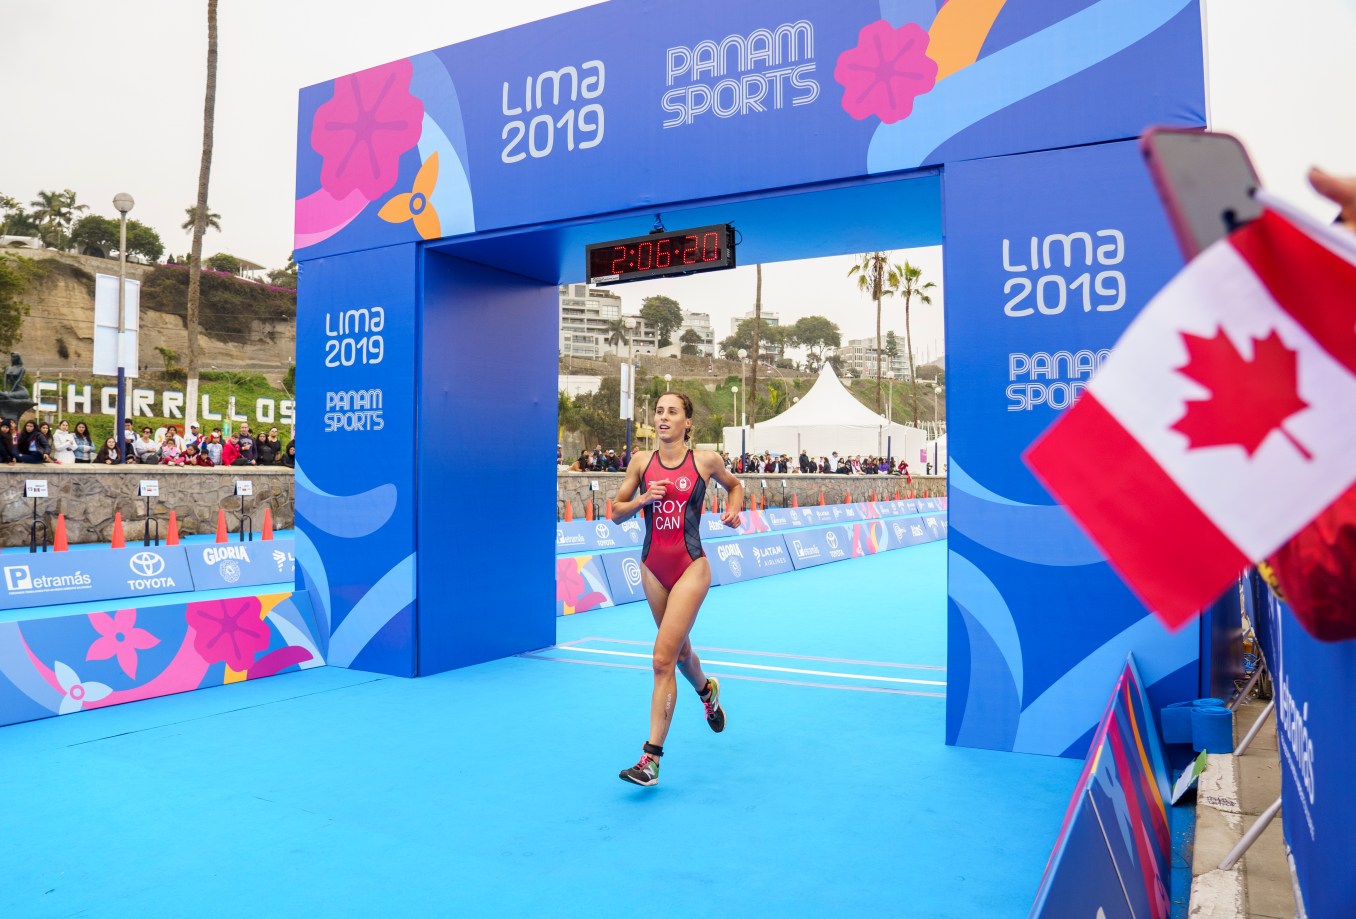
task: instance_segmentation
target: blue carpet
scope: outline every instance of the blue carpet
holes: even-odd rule
[[[643,603],[560,619],[558,661],[518,657],[415,681],[326,668],[7,728],[0,732],[0,767],[7,793],[0,814],[0,917],[233,914],[275,916],[623,916],[688,913],[737,916],[1019,917],[1026,914],[1081,762],[945,747],[943,698],[882,691],[920,685],[875,681],[881,676],[945,680],[945,671],[881,667],[888,664],[945,665],[945,543],[940,543],[712,590],[693,633],[696,646],[726,649],[708,657],[778,670],[719,666],[730,725],[722,736],[708,731],[695,696],[681,695],[658,788],[644,790],[619,782],[615,772],[637,759],[648,721],[648,646],[654,630]],[[578,646],[637,652],[641,657],[570,652],[569,642],[603,639]]]

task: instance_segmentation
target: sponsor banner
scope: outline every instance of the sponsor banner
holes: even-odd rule
[[[1356,850],[1356,799],[1350,792],[1351,776],[1356,773],[1356,712],[1351,703],[1353,685],[1356,681],[1356,641],[1324,643],[1307,634],[1289,608],[1268,591],[1265,606],[1274,651],[1267,660],[1275,685],[1278,746],[1281,760],[1284,835],[1291,849],[1307,916],[1349,916],[1356,899],[1356,873],[1351,872],[1351,853]]]
[[[791,534],[785,537],[791,560],[796,569],[802,569],[852,557],[852,544],[850,531],[844,527],[821,527]]]
[[[737,531],[726,527],[717,514],[708,512],[701,515],[700,536],[706,541],[771,532],[784,532],[836,523],[841,524],[858,521],[874,521],[930,511],[933,518],[926,526],[931,533],[930,539],[945,538],[947,530],[945,514],[931,502],[924,500],[902,500],[850,505],[809,506],[797,508],[774,508],[761,511],[745,510],[741,527]],[[618,548],[642,546],[644,541],[644,521],[636,517],[618,526],[608,521],[557,523],[556,550],[558,555]],[[884,528],[882,534],[893,532],[893,528]],[[881,548],[894,548],[893,544]]]
[[[1096,731],[1029,916],[1036,917],[1094,916],[1122,917],[1169,916],[1171,837],[1168,809],[1169,777],[1149,699],[1131,657],[1127,661]]]
[[[892,547],[904,547],[923,544],[931,541],[935,538],[933,531],[929,529],[921,519],[893,519],[887,522],[892,537],[891,542]]]
[[[283,583],[292,584],[295,578],[295,562],[292,539],[276,539],[271,541],[192,544],[183,546],[188,560],[195,588],[200,590]]]
[[[556,614],[560,616],[613,605],[611,592],[600,555],[577,555],[556,559]]]
[[[711,565],[714,585],[722,585],[744,581],[792,570],[792,564],[784,537],[778,534],[768,534],[730,541],[723,541],[705,549]]]
[[[643,544],[645,524],[642,517],[638,515],[620,524],[607,520],[558,522],[556,537],[556,554],[562,554],[630,547],[637,547]]]
[[[185,552],[182,546],[134,548],[5,556],[0,566],[4,589],[0,594],[0,609],[16,609],[192,591],[195,587]]]
[[[642,583],[641,560],[641,550],[636,549],[604,553],[601,558],[614,605],[646,600]],[[712,551],[708,548],[708,555]]]

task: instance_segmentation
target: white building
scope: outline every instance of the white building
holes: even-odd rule
[[[765,310],[761,312],[760,322],[765,325],[770,326],[780,326],[779,314],[775,312]],[[731,320],[730,333],[732,335],[737,334],[739,323],[746,319],[753,319],[756,311],[750,310],[743,315],[735,317]]]
[[[709,357],[714,355],[716,351],[715,333],[708,313],[693,312],[683,311],[684,323],[676,332],[673,340],[675,345],[681,350],[683,335],[689,330],[695,332],[702,340],[695,344],[700,355]]]
[[[845,372],[850,372],[861,378],[874,378],[877,364],[877,354],[876,341],[874,337],[848,340],[837,351]],[[909,374],[907,357],[901,340],[899,344],[899,354],[892,360],[888,354],[883,354],[881,360],[881,369],[883,374],[893,371],[897,380],[908,380]],[[882,335],[881,344],[883,350],[885,346],[885,339]]]
[[[611,333],[611,323],[621,318],[622,300],[617,294],[602,289],[590,289],[585,283],[560,286],[560,309],[559,350],[562,357],[600,358],[610,350],[606,343]]]

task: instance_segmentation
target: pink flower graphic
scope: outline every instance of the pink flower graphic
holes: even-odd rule
[[[138,661],[137,652],[159,645],[159,639],[135,625],[137,612],[134,608],[116,611],[113,617],[101,612],[88,615],[90,623],[101,636],[92,643],[87,652],[86,661],[106,660],[116,655],[119,666],[127,676],[135,679]]]
[[[425,106],[409,92],[413,69],[409,60],[401,60],[337,79],[334,85],[334,96],[316,110],[311,131],[311,147],[323,157],[320,185],[336,199],[343,199],[356,189],[370,202],[392,188],[398,177],[400,155],[415,146],[421,134]]]
[[[258,597],[244,597],[224,600],[189,603],[185,619],[194,631],[194,649],[208,664],[223,661],[233,670],[241,672],[247,671],[258,653],[269,647],[271,637],[269,626],[261,620],[261,606]]]
[[[930,91],[936,83],[937,64],[926,55],[930,35],[914,22],[896,29],[883,19],[865,26],[860,32],[858,45],[840,54],[834,72],[834,79],[845,88],[842,105],[851,117],[861,121],[875,114],[886,124],[893,124],[911,115],[915,98]]]
[[[595,608],[607,600],[606,596],[599,592],[591,589],[584,577],[577,561],[571,557],[557,560],[557,599],[573,613]]]

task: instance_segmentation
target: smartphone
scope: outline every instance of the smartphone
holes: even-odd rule
[[[1151,128],[1141,137],[1140,147],[1183,253],[1188,261],[1209,246],[1260,215],[1262,207],[1252,196],[1261,183],[1242,143],[1231,135],[1193,129]]]

